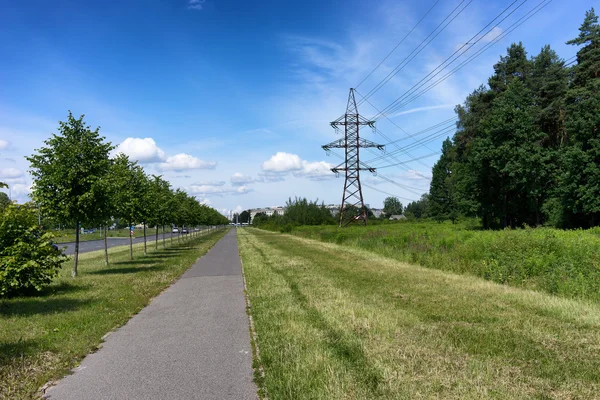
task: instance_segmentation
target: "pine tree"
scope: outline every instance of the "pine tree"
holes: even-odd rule
[[[432,178],[430,186],[429,197],[428,212],[431,217],[439,221],[450,219],[454,222],[458,216],[457,208],[454,197],[452,181],[452,172],[451,167],[454,160],[454,146],[448,137],[442,144],[442,153],[440,158],[434,165],[432,171]]]
[[[563,201],[567,212],[570,225],[581,226],[594,226],[600,224],[600,27],[597,16],[593,8],[587,12],[578,37],[566,43],[581,46],[577,54],[577,65],[572,68],[572,81],[566,96],[566,107],[567,111],[566,128],[569,139],[569,145],[562,157],[562,164],[565,172],[561,177],[560,187]]]

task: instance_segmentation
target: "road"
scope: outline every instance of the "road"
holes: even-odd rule
[[[90,241],[81,241],[79,247],[80,254],[81,253],[105,249],[104,248],[104,240],[92,240]],[[129,244],[129,238],[109,238],[107,240],[109,249],[111,247],[127,245]],[[60,248],[65,248],[65,254],[70,255],[74,254],[75,248],[75,242],[70,242],[68,243],[61,243],[56,245]],[[148,245],[153,247],[155,238],[154,234],[151,236],[147,236]],[[172,235],[175,241],[177,237],[177,233],[168,233],[170,232],[164,234],[166,240],[169,240]],[[133,243],[143,243],[143,235],[141,236],[137,236],[133,239]],[[163,234],[159,234],[159,240],[162,241]]]
[[[135,400],[158,399],[257,400],[257,388],[253,381],[252,354],[241,267],[235,230],[231,230],[205,255],[201,258],[173,285],[157,297],[145,308],[121,328],[110,334],[100,349],[86,357],[78,368],[47,391],[44,398],[51,400],[101,400],[124,399]]]

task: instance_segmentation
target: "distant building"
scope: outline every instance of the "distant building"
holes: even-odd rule
[[[389,219],[390,221],[395,220],[405,220],[407,219],[406,216],[402,215],[391,215]]]
[[[251,221],[259,213],[263,213],[270,217],[276,213],[281,216],[285,214],[286,208],[284,207],[277,206],[275,207],[271,207],[250,209]],[[332,216],[339,214],[340,208],[340,204],[328,204],[324,206],[330,212]],[[383,209],[369,209],[372,211],[375,218],[380,218],[383,212]],[[366,207],[369,208],[369,204],[365,204]]]
[[[373,214],[374,218],[380,218],[383,214],[383,210],[381,209],[370,209],[370,210]]]
[[[275,206],[277,207],[258,208],[254,209],[250,209],[250,215],[252,221],[258,212],[259,213],[263,213],[269,217],[275,214],[281,216],[285,214],[285,208],[283,207]]]

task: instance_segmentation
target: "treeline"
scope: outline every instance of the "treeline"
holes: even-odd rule
[[[453,138],[443,142],[441,159],[434,165],[426,212],[431,218],[455,220],[461,216],[475,216],[481,218],[485,228],[550,225],[565,228],[596,226],[600,224],[600,26],[593,8],[586,15],[577,37],[566,44],[580,46],[574,65],[570,66],[547,45],[538,54],[530,58],[521,43],[511,45],[506,53],[494,67],[494,74],[488,79],[488,85],[479,87],[455,110],[458,117],[457,130]]]
[[[36,210],[52,223],[76,228],[76,237],[73,276],[77,274],[79,239],[80,226],[102,226],[105,230],[117,220],[127,221],[128,225],[144,224],[144,252],[146,252],[146,226],[162,227],[164,232],[166,226],[191,227],[203,225],[219,225],[228,223],[226,218],[214,209],[200,203],[180,189],[173,190],[169,182],[158,176],[146,174],[142,167],[122,153],[111,157],[114,146],[99,135],[99,128],[93,131],[85,123],[82,116],[77,120],[70,112],[66,122],[60,122],[59,132],[45,141],[45,146],[26,159],[30,162],[33,181],[31,197]],[[132,243],[130,239],[130,257],[133,258]],[[158,228],[155,237],[155,245],[158,246]],[[108,254],[105,241],[105,257],[108,264]]]
[[[272,216],[268,216],[264,213],[257,213],[252,220],[252,225],[265,229],[274,230],[284,232],[290,232],[295,226],[308,225],[324,225],[335,224],[336,220],[322,202],[319,206],[318,200],[314,201],[310,201],[305,198],[300,198],[296,197],[293,201],[290,197],[286,203],[284,215],[280,215],[275,212]]]

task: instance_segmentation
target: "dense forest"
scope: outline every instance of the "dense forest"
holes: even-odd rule
[[[440,220],[455,220],[462,216],[481,218],[484,228],[492,228],[548,225],[565,228],[600,226],[600,26],[595,12],[592,8],[586,15],[578,36],[566,43],[578,47],[576,60],[568,63],[547,45],[537,55],[529,57],[522,43],[511,45],[504,56],[494,66],[494,72],[487,84],[478,88],[455,110],[458,118],[456,134],[443,143],[441,156],[433,168],[429,195],[409,206],[414,210]]]

